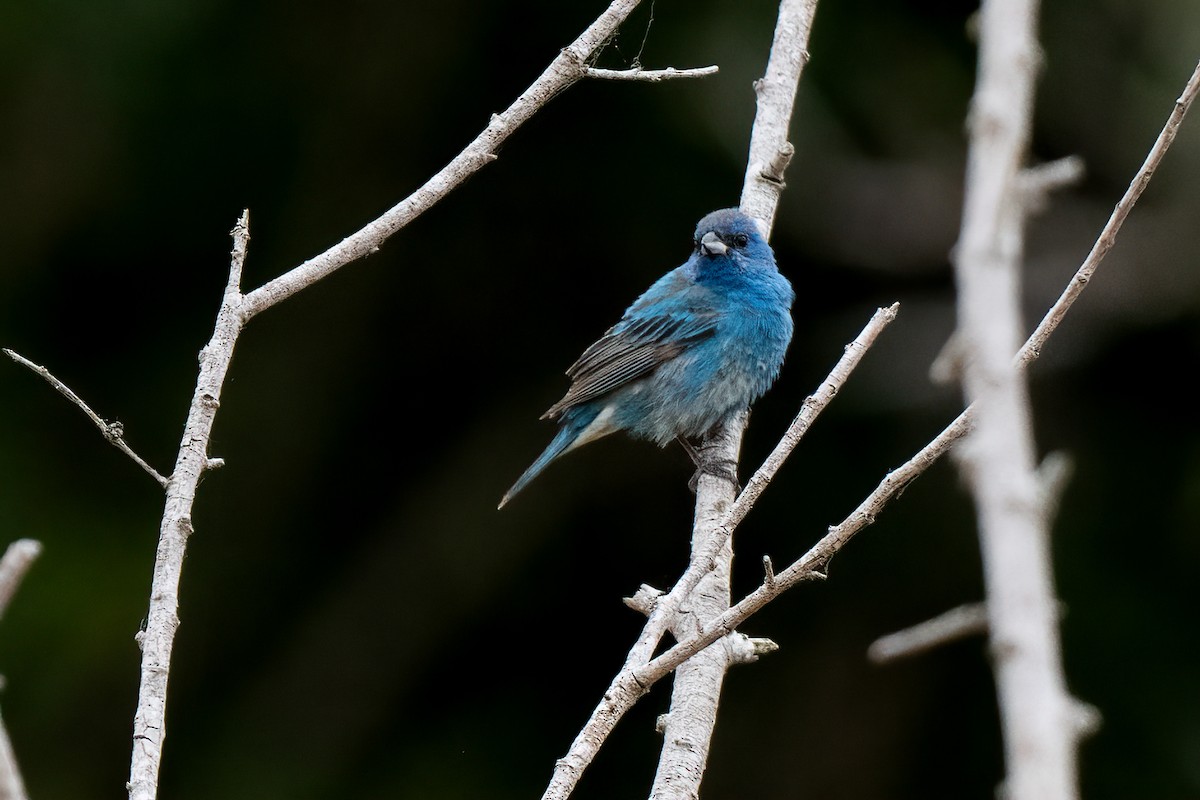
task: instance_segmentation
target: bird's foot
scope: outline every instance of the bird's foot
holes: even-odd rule
[[[697,490],[699,479],[702,474],[708,474],[726,480],[735,486],[736,493],[740,493],[742,489],[736,474],[737,462],[729,459],[714,459],[709,457],[702,446],[698,448],[681,435],[677,439],[698,469],[688,482],[689,490],[694,494]]]
[[[739,494],[743,491],[736,472],[737,462],[729,459],[714,460],[698,459],[696,463],[698,468],[688,483],[689,490],[694,494],[697,490],[699,480],[702,474],[706,474],[726,480],[735,487],[735,494]]]

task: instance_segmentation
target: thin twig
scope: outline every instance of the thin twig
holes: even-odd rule
[[[950,642],[974,635],[985,634],[989,628],[986,604],[972,603],[959,606],[911,627],[878,638],[868,649],[868,657],[878,665],[923,653]]]
[[[3,352],[13,360],[41,376],[54,388],[86,414],[103,434],[104,438],[128,456],[160,485],[165,488],[168,480],[149,465],[128,446],[123,437],[123,425],[119,422],[107,422],[98,415],[69,387],[57,378],[45,367],[34,363],[10,349],[3,347]]]
[[[718,73],[719,68],[716,64],[704,67],[683,69],[671,67],[660,69],[648,69],[638,68],[619,70],[588,67],[586,71],[586,77],[596,79],[652,82],[656,83],[666,80],[704,77]]]

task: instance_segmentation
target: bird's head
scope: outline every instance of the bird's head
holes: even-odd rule
[[[730,260],[742,268],[751,262],[763,259],[773,262],[773,256],[755,221],[737,208],[713,211],[698,222],[693,241],[695,256],[703,262],[709,260]]]

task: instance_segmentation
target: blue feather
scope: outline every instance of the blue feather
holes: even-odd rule
[[[733,208],[707,214],[696,227],[693,252],[687,261],[655,282],[596,343],[592,344],[566,372],[572,383],[565,396],[542,416],[558,420],[561,428],[550,444],[502,498],[501,508],[557,457],[582,444],[619,430],[664,446],[675,438],[700,436],[759,398],[776,379],[793,332],[790,310],[795,295],[790,284],[777,270],[773,253],[752,219]]]

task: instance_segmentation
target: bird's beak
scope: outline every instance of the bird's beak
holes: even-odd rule
[[[725,255],[729,248],[722,242],[715,232],[709,231],[702,238],[700,244],[702,250],[705,254],[710,256],[719,255]]]

